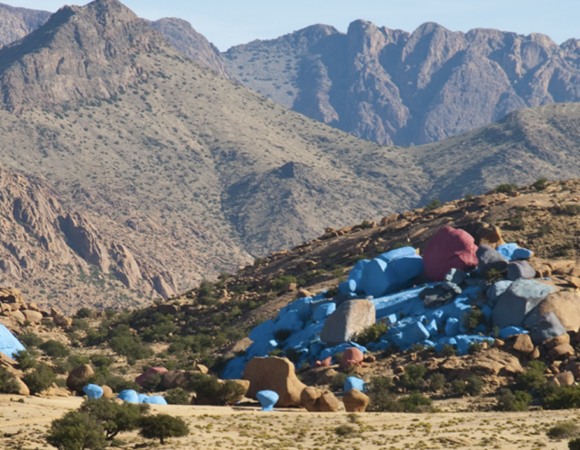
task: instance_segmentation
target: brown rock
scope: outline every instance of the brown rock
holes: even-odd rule
[[[30,304],[29,302],[28,308],[29,310],[34,311],[40,312],[41,311],[37,304],[35,302],[31,302]]]
[[[31,310],[24,310],[23,313],[27,321],[28,321],[33,324],[37,324],[41,322],[43,317],[41,313],[37,311]]]
[[[18,386],[16,394],[23,396],[27,396],[30,395],[30,391],[26,384],[19,378],[15,376],[15,380]]]
[[[565,359],[570,357],[574,355],[574,348],[569,344],[562,344],[555,347],[549,351],[548,356],[552,359]]]
[[[108,386],[106,385],[102,385],[101,387],[103,390],[103,397],[106,398],[110,399],[114,398],[114,393],[112,389]]]
[[[94,375],[94,372],[91,366],[87,364],[78,366],[78,367],[72,370],[67,378],[66,384],[68,388],[71,392],[81,392],[83,387],[89,383]]]
[[[528,334],[521,334],[517,335],[513,343],[513,349],[521,353],[525,354],[529,354],[533,352],[534,346],[530,337]]]
[[[569,284],[569,285],[575,288],[580,288],[580,278],[572,276],[568,276],[563,279]]]
[[[296,377],[294,364],[286,358],[274,357],[257,357],[250,360],[246,366],[242,377],[250,382],[250,387],[247,395],[255,400],[257,392],[264,390],[271,390],[277,393],[280,397],[276,405],[283,407],[290,406],[300,406],[301,402],[300,397],[302,391],[306,386]]]
[[[232,379],[234,380],[227,380],[234,383],[235,383],[239,385],[243,388],[243,393],[242,393],[237,397],[233,399],[229,402],[229,405],[234,405],[241,401],[246,395],[250,387],[250,382],[247,380]],[[221,382],[225,382],[226,381],[220,380]]]
[[[574,385],[575,381],[575,378],[572,372],[566,371],[567,372],[563,372],[556,374],[552,380],[555,383],[559,386],[570,386]]]
[[[578,332],[580,329],[580,296],[578,293],[569,291],[559,291],[551,294],[538,306],[538,316],[541,316],[550,312],[553,312],[558,318],[567,331],[571,331]]]
[[[317,400],[318,407],[320,412],[334,412],[338,411],[340,404],[338,400],[334,394],[328,390],[323,390],[321,397]]]
[[[538,347],[535,347],[533,351],[530,355],[530,359],[535,360],[537,360],[540,356],[540,351]]]
[[[189,388],[190,377],[190,373],[183,370],[176,370],[163,373],[161,379],[161,387],[166,390],[178,388],[187,389]]]
[[[347,412],[365,412],[368,405],[370,401],[369,397],[360,391],[356,389],[352,389],[343,395],[343,401],[345,408]]]
[[[208,374],[209,372],[209,370],[207,366],[201,364],[197,364],[196,367],[197,370],[203,374]]]
[[[393,373],[397,375],[402,374],[404,374],[405,370],[406,369],[402,366],[398,366],[394,368]]]
[[[21,325],[26,321],[26,318],[22,311],[18,310],[14,311],[12,311],[10,315],[11,318],[16,321]]]
[[[301,393],[300,398],[301,404],[307,411],[311,412],[315,412],[319,411],[317,404],[317,400],[322,396],[322,391],[314,387],[306,387]]]
[[[564,276],[569,274],[574,268],[576,263],[572,260],[552,260],[548,262],[548,263],[552,269],[552,271],[555,275],[559,275]]]
[[[376,358],[374,355],[367,355],[366,357],[365,355],[364,362],[367,363],[372,363],[376,362],[377,359]]]
[[[546,341],[542,342],[542,345],[546,347],[549,350],[560,345],[565,344],[569,344],[570,342],[570,336],[567,332],[563,334],[546,340]]]
[[[316,383],[319,385],[326,385],[330,383],[331,381],[338,373],[335,369],[328,369],[327,371],[321,372],[317,379]]]
[[[351,341],[359,332],[370,326],[375,324],[376,318],[376,314],[374,304],[367,300],[350,300],[341,304],[334,313],[327,318],[320,334],[320,339],[328,344],[339,344]]]

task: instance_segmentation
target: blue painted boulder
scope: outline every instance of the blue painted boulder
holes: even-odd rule
[[[530,259],[533,255],[533,252],[529,250],[524,248],[520,248],[517,244],[513,243],[508,243],[497,247],[497,251],[510,261]]]
[[[348,280],[339,284],[338,289],[341,294],[345,295],[349,295],[356,292],[358,285],[357,287],[357,282],[354,280]]]
[[[486,295],[489,306],[493,308],[495,307],[498,301],[500,296],[510,287],[513,281],[505,280],[500,280],[489,287],[486,291]]]
[[[320,305],[314,310],[313,317],[314,321],[317,322],[324,320],[334,312],[335,312],[336,308],[336,303],[332,302]]]
[[[273,411],[274,407],[279,400],[279,396],[276,392],[269,390],[259,391],[256,395],[256,397],[260,403],[262,407],[262,411],[269,412]]]
[[[145,394],[139,393],[138,396],[138,403],[144,403],[144,402],[149,396]]]
[[[221,375],[221,378],[225,380],[234,379],[241,379],[242,375],[247,363],[247,359],[242,356],[233,359],[228,362],[225,369]]]
[[[168,404],[165,398],[161,396],[152,396],[144,398],[142,403],[149,404],[162,405],[166,405]]]
[[[459,329],[460,327],[460,321],[456,318],[452,318],[454,317],[448,319],[446,324],[445,327],[445,331],[446,335],[450,337],[458,335],[460,331]]]
[[[267,320],[252,329],[249,335],[249,339],[255,342],[259,342],[268,341],[273,339],[276,328],[276,323],[272,320]]]
[[[19,351],[24,351],[25,348],[20,342],[4,325],[0,324],[0,351],[11,358]]]
[[[511,336],[522,334],[528,334],[528,331],[521,327],[511,326],[499,329],[498,336],[503,339],[505,339]]]
[[[364,270],[361,282],[361,288],[367,296],[379,297],[385,294],[389,285],[389,281],[385,272],[388,265],[385,261],[379,258],[375,258],[367,264]]]
[[[427,339],[430,337],[430,333],[423,324],[417,321],[414,321],[406,323],[401,323],[390,329],[387,335],[396,345],[402,349],[410,348],[411,346]]]
[[[92,384],[89,384],[83,387],[83,391],[87,396],[88,399],[100,399],[103,395],[104,391],[103,390],[100,386]]]
[[[128,403],[136,403],[134,404],[140,403],[138,395],[136,391],[134,390],[125,390],[121,392],[120,392],[117,398],[118,398]]]
[[[346,281],[351,281],[355,283],[355,291],[352,292],[363,293],[361,285],[364,270],[366,266],[371,260],[361,260],[356,263],[349,273],[348,280]]]
[[[303,322],[300,315],[299,311],[290,311],[281,317],[276,323],[276,331],[284,329],[289,330],[293,332],[301,330],[303,327]]]
[[[352,389],[356,389],[362,392],[364,391],[364,384],[365,386],[364,380],[361,379],[357,377],[348,377],[345,381],[344,388],[344,392],[348,392]]]

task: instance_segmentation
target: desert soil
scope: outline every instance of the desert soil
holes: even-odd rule
[[[271,413],[262,413],[257,406],[235,407],[172,406],[154,406],[152,410],[183,417],[189,425],[192,434],[185,438],[168,440],[162,447],[156,441],[146,441],[133,432],[118,436],[126,443],[120,448],[142,448],[153,447],[167,449],[292,449],[389,449],[439,449],[462,448],[527,449],[567,449],[567,441],[553,441],[547,438],[546,430],[558,422],[580,418],[579,411],[534,411],[522,413],[476,412],[448,412],[424,414],[364,413],[354,415],[345,413],[307,413],[302,410],[282,410]],[[80,406],[82,399],[77,397],[48,399],[33,397],[6,396],[0,396],[0,449],[37,449],[46,447],[43,436],[51,421]],[[346,423],[355,431],[351,435],[339,437],[334,429]]]

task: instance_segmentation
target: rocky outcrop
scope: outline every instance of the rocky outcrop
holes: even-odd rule
[[[17,40],[22,38],[43,24],[47,20],[51,13],[44,11],[40,11],[23,8],[17,8],[4,4],[0,4],[0,48]]]
[[[116,261],[117,265],[116,276],[125,286],[131,289],[135,288],[142,278],[141,272],[139,266],[132,253],[127,247],[121,244],[113,243],[111,247],[113,259]]]

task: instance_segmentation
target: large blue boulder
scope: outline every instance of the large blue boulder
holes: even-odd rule
[[[367,296],[379,297],[385,294],[389,285],[389,281],[385,272],[388,265],[385,261],[379,258],[375,258],[367,264],[362,275],[361,286],[362,289]]]
[[[314,310],[313,316],[313,320],[316,322],[322,321],[332,314],[336,309],[336,303],[332,302],[320,305]]]
[[[100,386],[92,384],[87,384],[89,385],[84,386],[82,390],[86,394],[88,399],[100,399],[103,395],[104,391],[103,390]]]
[[[289,330],[293,332],[301,330],[303,327],[303,322],[300,313],[297,311],[289,311],[279,319],[276,323],[276,331],[284,329],[285,330]]]
[[[233,359],[228,362],[224,370],[221,375],[221,378],[225,380],[234,379],[241,379],[248,360],[247,361],[246,357],[241,356]]]
[[[423,301],[419,298],[419,294],[425,287],[417,287],[394,294],[377,298],[371,300],[375,307],[377,321],[383,318],[395,314],[397,317],[404,316],[427,314],[427,310],[423,305]]]
[[[486,290],[486,294],[487,300],[489,305],[493,308],[495,307],[498,301],[500,296],[510,287],[513,281],[507,280],[500,280],[492,285]]]
[[[152,396],[144,398],[142,403],[149,404],[163,405],[167,405],[168,404],[165,398],[161,396]]]
[[[371,260],[361,260],[356,263],[349,273],[348,280],[346,281],[352,281],[356,283],[355,292],[362,293],[362,289],[361,284],[363,273],[366,266]]]
[[[25,348],[20,342],[5,326],[0,324],[0,351],[11,358],[19,351],[25,350]]]
[[[317,341],[320,333],[324,325],[324,322],[319,322],[315,323],[312,323],[306,326],[304,329],[294,333],[282,344],[285,349],[295,349],[300,347],[304,348],[309,346],[312,342]]]
[[[456,347],[457,343],[456,339],[454,337],[444,336],[443,336],[436,341],[435,349],[437,352],[441,352],[443,350],[443,346],[446,345],[451,345],[455,347]]]
[[[279,401],[279,396],[276,392],[269,390],[259,391],[256,395],[256,397],[260,403],[262,407],[262,411],[269,412],[273,411],[275,404]]]
[[[272,320],[267,320],[252,329],[249,335],[249,339],[253,341],[254,343],[259,342],[266,342],[273,339],[276,328],[276,323]]]
[[[389,284],[386,293],[388,294],[393,293],[407,286],[409,281],[421,275],[424,271],[424,266],[422,257],[414,253],[410,255],[391,260],[388,264],[387,273]]]
[[[144,403],[145,399],[149,398],[149,396],[145,394],[139,393],[138,396],[138,403]]]
[[[304,321],[310,317],[312,313],[311,306],[310,306],[313,301],[313,297],[303,297],[289,304],[285,307],[280,310],[276,320],[277,323],[284,318],[288,314],[293,312],[297,313],[300,319]],[[318,295],[315,299],[319,300]],[[324,298],[324,295],[321,297]]]
[[[353,293],[356,293],[357,289],[358,286],[356,281],[354,280],[348,280],[339,284],[338,289],[341,294],[345,295],[349,295]]]
[[[365,384],[363,380],[357,377],[348,377],[345,381],[344,388],[344,392],[348,392],[352,389],[356,389],[362,392],[365,390],[364,387]]]
[[[273,351],[278,348],[278,342],[272,339],[272,340],[265,342],[256,342],[249,346],[246,350],[246,356],[250,359],[254,357],[264,357],[268,356],[268,353]]]
[[[377,257],[388,263],[390,263],[395,260],[405,257],[412,256],[417,256],[416,250],[413,247],[407,246],[405,247],[397,248],[384,253]]]
[[[448,319],[446,324],[445,327],[445,332],[447,336],[451,337],[455,336],[459,334],[460,323],[459,319],[453,317]]]
[[[387,334],[388,338],[392,340],[396,345],[402,349],[405,349],[429,338],[430,334],[423,324],[417,321],[414,321],[406,323],[400,323],[396,326],[391,328]]]
[[[136,403],[134,404],[140,403],[138,393],[134,390],[125,390],[121,392],[120,392],[117,398],[129,403]]]
[[[521,327],[511,326],[499,329],[498,334],[499,338],[505,339],[511,336],[522,334],[526,334],[529,332],[528,331]]]
[[[506,258],[510,261],[525,259],[530,259],[533,253],[529,249],[520,248],[517,244],[513,243],[509,243],[498,246],[496,250]]]

